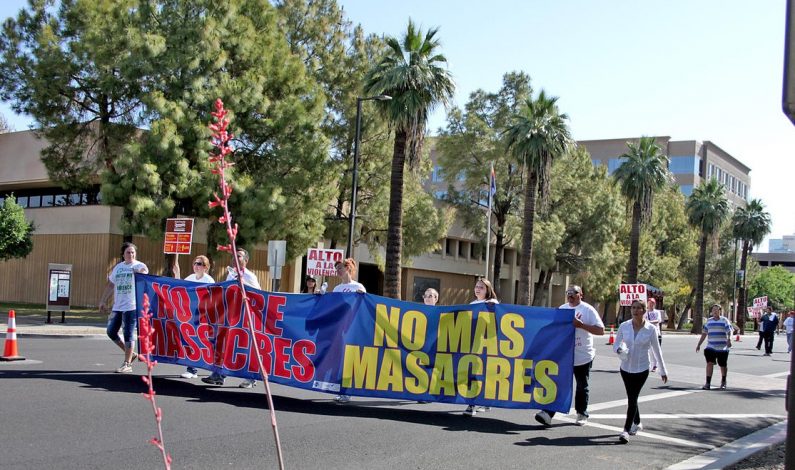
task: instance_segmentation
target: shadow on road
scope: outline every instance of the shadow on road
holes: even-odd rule
[[[618,440],[615,433],[595,436],[568,436],[557,438],[550,438],[541,436],[526,439],[525,441],[517,442],[516,446],[545,446],[549,445],[554,446],[572,447],[583,446],[603,446],[622,445]]]

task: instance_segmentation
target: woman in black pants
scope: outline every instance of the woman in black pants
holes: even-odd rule
[[[656,328],[643,318],[646,308],[645,302],[634,301],[631,307],[632,318],[622,323],[619,327],[614,345],[614,349],[619,355],[621,359],[620,371],[627,395],[628,401],[627,413],[624,428],[619,437],[620,442],[628,444],[630,436],[643,429],[638,408],[638,400],[641,390],[649,375],[649,353],[650,349],[655,357],[663,383],[667,383],[667,372],[658,341]]]

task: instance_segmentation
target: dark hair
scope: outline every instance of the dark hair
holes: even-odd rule
[[[641,300],[634,300],[631,305],[632,308],[633,306],[634,308],[635,304],[640,304],[641,307],[645,310],[646,310],[647,306],[646,302],[645,302]]]
[[[127,249],[131,247],[137,252],[138,250],[137,246],[131,242],[124,242],[121,247],[121,255],[123,259],[124,253]]]

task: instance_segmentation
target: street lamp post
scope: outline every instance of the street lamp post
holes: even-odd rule
[[[346,253],[346,257],[352,257],[354,229],[355,225],[357,194],[359,149],[361,134],[361,114],[362,102],[370,100],[384,101],[391,100],[391,96],[385,95],[377,95],[368,97],[357,97],[356,121],[355,126],[354,154],[352,179],[351,199],[349,221],[349,229]]]

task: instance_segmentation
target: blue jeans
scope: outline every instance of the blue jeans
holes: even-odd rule
[[[589,400],[589,376],[593,361],[573,367],[573,374],[576,382],[575,399],[575,409],[577,413],[588,417],[587,409]],[[555,416],[555,411],[544,410],[551,417]]]
[[[109,317],[106,331],[109,338],[115,342],[120,340],[118,334],[123,325],[124,346],[128,348],[132,348],[134,343],[134,330],[136,325],[137,315],[137,310],[130,310],[128,311],[112,311]]]

